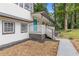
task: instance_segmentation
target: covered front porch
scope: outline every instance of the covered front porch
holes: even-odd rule
[[[37,25],[37,30],[38,31],[34,30],[34,26],[32,25],[30,25],[30,32],[29,30],[30,34],[30,38],[36,39],[40,39],[43,40],[47,37],[53,39],[55,39],[55,28],[50,26],[42,25]]]
[[[43,40],[47,37],[53,39],[55,39],[55,28],[51,26],[49,25],[51,25],[51,21],[46,17],[48,16],[43,16],[47,13],[43,12],[41,12],[33,14],[33,23],[31,23],[29,24],[29,28],[30,38],[35,39],[39,39]]]

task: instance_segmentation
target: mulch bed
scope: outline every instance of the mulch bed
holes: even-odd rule
[[[52,40],[51,42],[51,40],[43,42],[40,42],[32,40],[29,40],[21,43],[8,48],[1,50],[0,53],[1,56],[56,56],[57,54],[58,47],[59,43],[58,41],[54,41]]]

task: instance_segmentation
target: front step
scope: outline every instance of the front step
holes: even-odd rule
[[[30,39],[37,40],[44,40],[45,38],[45,34],[30,34],[29,37],[30,35]]]

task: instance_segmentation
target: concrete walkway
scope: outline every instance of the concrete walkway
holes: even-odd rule
[[[78,56],[79,55],[75,48],[71,42],[70,40],[66,39],[59,39],[59,38],[56,40],[60,40],[59,47],[58,46],[58,51],[57,55],[60,56]]]

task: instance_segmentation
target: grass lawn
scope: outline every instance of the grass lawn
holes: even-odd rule
[[[79,29],[72,29],[74,30],[62,31],[61,30],[60,36],[66,38],[75,39],[79,39]]]
[[[58,41],[46,41],[41,43],[41,42],[30,40],[23,42],[19,44],[13,46],[2,50],[0,50],[0,55],[3,56],[56,56],[57,55],[58,45]]]

